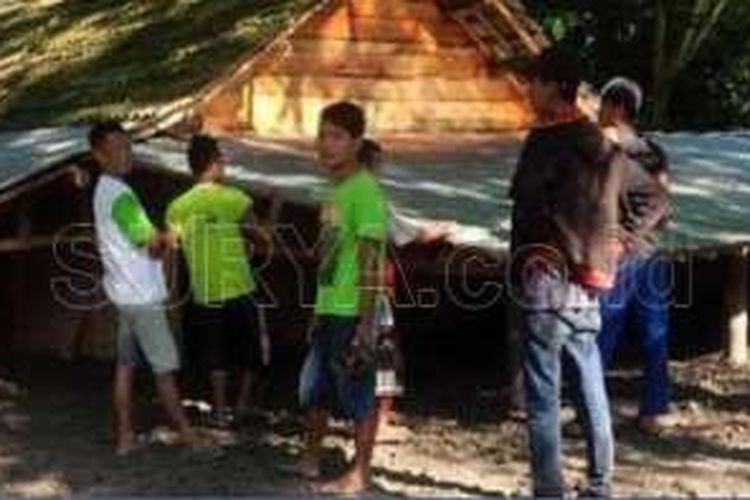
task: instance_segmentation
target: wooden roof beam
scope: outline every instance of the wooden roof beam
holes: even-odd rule
[[[485,0],[485,3],[496,9],[503,17],[505,21],[515,32],[521,40],[529,52],[533,55],[539,54],[544,48],[528,31],[524,26],[522,26],[515,14],[510,10],[503,0]]]

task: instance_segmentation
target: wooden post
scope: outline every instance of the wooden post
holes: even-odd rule
[[[251,80],[242,86],[242,102],[239,120],[240,126],[248,130],[255,130],[254,109],[254,97],[255,95],[253,81]]]
[[[736,251],[731,252],[728,256],[726,283],[725,288],[728,326],[727,331],[727,339],[728,361],[734,366],[744,366],[748,360],[748,313],[747,309],[748,301],[747,279],[748,267],[748,248],[743,245]]]

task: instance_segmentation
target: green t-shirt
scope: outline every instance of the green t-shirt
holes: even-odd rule
[[[167,224],[180,239],[190,273],[193,297],[196,302],[204,305],[222,302],[248,294],[256,289],[242,232],[242,225],[245,215],[252,205],[252,199],[240,189],[215,183],[200,183],[173,201],[167,210]]]
[[[317,315],[329,315],[347,317],[356,317],[359,313],[359,297],[360,269],[358,255],[358,244],[360,239],[369,239],[381,242],[381,258],[385,257],[385,245],[388,229],[388,218],[385,197],[376,179],[364,168],[335,187],[332,192],[328,203],[322,207],[322,260],[318,274],[318,286],[315,311]]]

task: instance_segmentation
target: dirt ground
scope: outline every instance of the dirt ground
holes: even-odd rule
[[[299,419],[294,412],[265,409],[235,436],[213,435],[222,446],[208,451],[195,452],[156,443],[128,458],[115,458],[110,443],[109,370],[105,365],[89,364],[71,365],[30,360],[12,376],[13,385],[0,384],[0,494],[35,497],[66,494],[89,495],[298,495],[310,492],[306,484],[279,472],[278,464],[290,463],[299,450]],[[631,428],[638,388],[636,372],[627,371],[614,372],[610,385],[614,393],[618,445],[616,487],[617,495],[721,496],[750,494],[750,369],[730,369],[715,355],[672,365],[678,411],[686,426],[661,437],[648,437]],[[496,391],[473,382],[452,377],[404,403],[404,427],[396,435],[383,436],[376,452],[374,494],[433,496],[500,496],[528,493],[526,438],[524,424],[502,419]],[[574,429],[565,432],[568,451],[567,470],[572,487],[583,479],[583,444]],[[328,441],[327,471],[333,473],[342,466],[351,446],[341,431]],[[158,412],[152,410],[150,396],[143,396],[144,429],[152,429],[161,422]],[[564,411],[567,420],[571,420],[571,411]]]

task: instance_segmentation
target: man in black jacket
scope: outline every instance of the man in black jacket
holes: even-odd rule
[[[585,493],[594,496],[610,495],[614,455],[610,413],[596,336],[600,328],[599,294],[614,282],[615,244],[617,237],[618,199],[623,168],[617,168],[618,157],[608,145],[598,127],[583,116],[574,105],[581,78],[580,66],[574,56],[558,48],[550,48],[540,55],[530,73],[530,94],[539,121],[526,140],[512,184],[511,195],[514,202],[512,237],[513,258],[510,270],[513,298],[520,309],[524,349],[523,359],[534,496],[562,496],[565,491],[562,469],[561,436],[559,417],[562,356],[572,359],[569,383],[586,431],[589,486]]]

